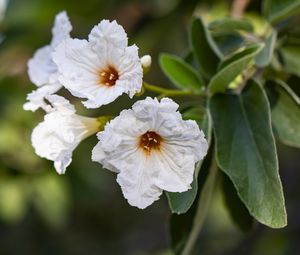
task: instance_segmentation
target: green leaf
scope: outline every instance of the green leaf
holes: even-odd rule
[[[273,55],[276,41],[277,37],[277,32],[274,30],[272,30],[272,31],[266,39],[265,44],[261,51],[260,51],[256,57],[255,62],[256,60],[256,65],[259,67],[264,67],[268,66],[271,62]]]
[[[251,45],[243,50],[236,53],[227,58],[220,64],[219,71],[211,80],[208,86],[210,95],[220,92],[224,92],[231,82],[246,69],[250,67],[250,66],[254,64],[254,59],[255,57],[261,49],[263,45]]]
[[[199,90],[203,85],[203,84],[198,76],[197,72],[191,66],[185,62],[180,58],[172,55],[166,54],[162,54],[160,57],[160,65],[162,69],[165,74],[170,80],[174,85],[181,89],[186,89]]]
[[[224,174],[222,176],[223,183],[222,184],[225,204],[229,212],[232,219],[240,229],[244,231],[248,231],[252,228],[253,224],[253,219],[251,215],[249,213],[247,209],[238,196],[238,195],[234,186],[230,179]]]
[[[270,22],[271,20],[271,23],[276,23],[287,17],[296,13],[299,13],[300,9],[300,1],[298,0],[265,0],[264,3],[263,7],[264,13],[267,17]]]
[[[300,100],[294,92],[282,81],[278,80],[276,81],[267,81],[266,85],[268,97],[271,105],[271,109],[272,123],[275,130],[275,133],[284,144],[291,146],[300,148]]]
[[[281,49],[281,53],[282,53],[284,69],[289,73],[294,74],[300,77],[300,48],[296,46],[286,46],[282,48]]]
[[[204,78],[209,79],[214,75],[217,69],[219,62],[222,57],[221,53],[217,47],[210,34],[203,22],[200,18],[195,18],[192,23],[190,31],[190,41],[191,47],[195,55],[195,59],[196,59],[199,65],[200,72]]]
[[[195,165],[194,179],[191,185],[191,189],[185,192],[179,193],[166,192],[170,208],[173,213],[182,214],[187,212],[192,205],[196,197],[198,189],[198,183],[197,179],[202,165],[202,161],[200,161]],[[183,114],[184,119],[191,119],[196,120],[199,126],[203,131],[209,143],[211,139],[211,122],[208,114],[206,110],[202,108],[196,107],[198,108],[193,108]]]
[[[250,80],[241,94],[217,94],[210,99],[209,106],[213,122],[214,131],[216,142],[216,152],[218,165],[229,177],[237,190],[239,196],[246,206],[250,214],[260,222],[268,226],[275,228],[280,228],[286,226],[287,222],[282,187],[278,171],[278,164],[276,148],[271,126],[270,112],[267,97],[261,87],[255,81]]]
[[[254,29],[250,21],[245,19],[235,19],[228,17],[227,17],[220,19],[212,21],[214,22],[209,23],[208,28],[213,31],[225,33],[223,32],[229,32],[237,30],[240,30],[249,32],[253,32]]]

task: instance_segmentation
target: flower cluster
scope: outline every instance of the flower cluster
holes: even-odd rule
[[[70,34],[72,27],[65,12],[61,12],[56,16],[52,33],[53,37],[50,44],[37,50],[32,59],[28,63],[28,71],[30,79],[38,88],[27,96],[27,101],[24,105],[24,109],[34,111],[41,107],[46,113],[44,120],[34,128],[32,135],[32,144],[35,149],[36,154],[54,162],[55,169],[60,174],[65,173],[67,166],[71,163],[73,151],[83,139],[97,133],[99,141],[92,151],[92,160],[100,163],[105,168],[117,173],[117,181],[121,187],[124,196],[130,204],[139,208],[145,208],[159,198],[163,191],[176,192],[183,192],[188,190],[193,179],[194,167],[196,162],[202,159],[207,154],[208,145],[203,133],[199,128],[196,122],[191,120],[183,120],[181,115],[178,111],[178,106],[172,99],[164,98],[160,101],[148,97],[133,104],[132,109],[124,110],[116,117],[109,121],[110,117],[90,118],[78,115],[73,105],[65,98],[55,94],[62,88],[67,89],[73,96],[85,99],[82,104],[87,108],[97,108],[110,103],[125,92],[131,98],[141,91],[143,83],[143,75],[149,68],[151,64],[151,56],[144,56],[140,60],[137,45],[128,46],[127,35],[122,26],[118,25],[116,21],[103,20],[91,30],[87,40],[70,38]]]

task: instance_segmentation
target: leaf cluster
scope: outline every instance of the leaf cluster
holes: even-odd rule
[[[277,140],[286,145],[300,148],[300,99],[289,84],[290,77],[300,76],[300,33],[294,28],[300,6],[299,1],[287,1],[265,0],[262,6],[263,14],[261,18],[267,27],[262,33],[255,27],[257,22],[254,18],[236,19],[228,17],[207,22],[201,17],[194,17],[189,28],[189,48],[185,57],[162,54],[160,58],[161,69],[175,87],[181,90],[200,92],[206,96],[189,107],[182,110],[185,118],[196,120],[208,139],[210,146],[210,152],[206,158],[195,166],[195,174],[191,190],[183,193],[167,193],[170,208],[173,214],[171,220],[171,230],[172,246],[176,254],[180,254],[185,246],[193,227],[197,221],[196,209],[202,198],[203,185],[215,161],[220,172],[224,201],[235,223],[243,230],[250,230],[255,220],[272,228],[283,228],[287,223],[284,195],[280,178],[276,145]]]

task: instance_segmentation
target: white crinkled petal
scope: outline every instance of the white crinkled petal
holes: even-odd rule
[[[127,94],[132,98],[135,94],[141,90],[142,84],[143,72],[142,68],[138,54],[138,49],[136,45],[134,45],[126,48],[122,55],[119,56],[115,56],[114,62],[119,72],[119,78],[115,86],[118,87],[116,86],[122,87]]]
[[[47,95],[46,98],[51,104],[53,108],[53,110],[55,110],[59,111],[60,115],[70,115],[75,114],[76,111],[75,108],[68,100],[61,96],[55,95]]]
[[[87,88],[86,91],[88,91],[89,95],[88,96],[88,100],[84,101],[83,104],[86,108],[97,108],[103,105],[106,105],[114,101],[117,97],[121,96],[124,92],[123,88],[118,86],[110,87],[106,87],[97,85],[96,87]]]
[[[53,37],[50,45],[45,46],[37,50],[32,58],[28,62],[28,73],[30,80],[37,86],[41,88],[28,94],[27,99],[29,101],[24,104],[24,109],[34,111],[41,107],[42,108],[47,111],[49,110],[50,106],[45,102],[44,97],[52,94],[58,91],[62,86],[59,82],[58,79],[57,65],[53,62],[52,55],[55,47],[64,40],[70,37],[70,32],[72,29],[69,19],[65,11],[64,11],[56,15],[54,25],[52,29],[52,33]]]
[[[26,110],[35,111],[40,108],[41,108],[47,112],[49,112],[51,110],[51,106],[47,103],[45,101],[45,97],[46,97],[57,92],[62,86],[63,85],[57,84],[49,84],[51,85],[46,85],[39,88],[37,90],[33,91],[27,95],[27,98],[28,102],[27,102],[23,105],[23,109]]]
[[[113,45],[115,47],[121,48],[125,48],[127,46],[128,42],[127,35],[125,31],[122,26],[119,25],[115,20],[111,22],[108,20],[102,20],[101,22],[92,29],[89,35],[89,41],[93,47],[94,46],[101,45],[101,44],[106,43]]]
[[[53,49],[64,40],[70,38],[70,33],[72,29],[72,26],[67,15],[66,11],[62,11],[56,15],[54,25],[52,29],[52,38],[51,45]]]
[[[64,40],[70,37],[70,32],[72,28],[67,15],[65,11],[56,15],[54,25],[52,29],[53,38],[51,44],[43,47],[37,50],[32,58],[28,62],[28,72],[30,79],[35,85],[40,86],[51,83],[55,83],[58,81],[53,81],[53,76],[51,82],[50,77],[57,72],[57,68],[55,64],[52,59],[52,53],[55,47]]]
[[[95,98],[95,92],[99,88],[97,75],[98,65],[100,61],[98,57],[91,49],[87,41],[86,40],[72,39],[67,39],[58,46],[53,54],[53,58],[55,63],[57,64],[60,75],[58,80],[75,96],[83,98]]]
[[[195,163],[203,158],[207,154],[208,145],[203,133],[199,128],[195,121],[187,121],[183,120],[179,112],[177,112],[178,106],[173,100],[167,98],[160,100],[149,98],[136,102],[130,110],[123,110],[120,115],[111,121],[105,127],[104,131],[98,134],[99,141],[93,150],[92,159],[100,163],[106,168],[119,173],[117,180],[121,187],[124,195],[130,204],[140,208],[144,208],[159,198],[162,190],[173,192],[183,192],[188,190],[193,179]],[[148,155],[140,145],[140,137],[148,131],[152,131],[159,135],[162,139],[159,151],[153,149]]]
[[[33,83],[37,86],[41,86],[45,84],[49,83],[49,79],[50,75],[51,75],[57,71],[57,68],[51,57],[52,49],[50,46],[44,46],[36,51],[33,57],[28,62],[28,74],[31,81]]]
[[[136,46],[133,46],[122,49],[113,47],[114,46],[105,42],[100,47],[95,47],[96,51],[92,50],[90,43],[85,40],[69,39],[59,45],[53,55],[54,62],[57,64],[60,75],[58,80],[75,96],[88,99],[83,104],[88,108],[96,108],[110,103],[125,92],[131,97],[142,88],[142,70],[138,54],[138,50]],[[99,83],[99,70],[104,69],[111,65],[118,71],[119,77],[114,86],[107,86]]]
[[[63,174],[71,161],[72,152],[77,145],[77,143],[72,143],[66,142],[64,136],[65,132],[59,133],[59,127],[54,125],[50,122],[52,121],[48,119],[41,123],[36,127],[34,128],[31,139],[32,139],[32,144],[35,149],[36,154],[42,157],[55,162],[55,166],[56,170],[59,174]],[[60,122],[59,118],[57,121]]]
[[[54,165],[58,173],[61,174],[65,173],[66,168],[71,162],[72,155],[73,151],[83,139],[96,132],[98,127],[97,119],[83,117],[76,114],[73,106],[65,98],[55,95],[47,96],[47,100],[51,103],[52,107],[51,111],[45,115],[44,120],[35,127],[32,133],[32,144],[38,156],[54,161]]]
[[[117,181],[121,187],[123,195],[128,201],[130,205],[143,209],[150,205],[155,201],[159,199],[160,195],[162,194],[162,190],[156,185],[156,181],[160,170],[161,172],[160,166],[157,166],[155,160],[147,159],[144,156],[142,151],[138,151],[138,152],[134,154],[134,164],[130,165],[126,164],[120,172],[117,177]]]
[[[128,201],[130,205],[143,209],[159,199],[159,197],[162,193],[162,191],[156,184],[156,180],[158,175],[159,167],[155,166],[152,161],[147,161],[144,157],[143,152],[135,148],[135,141],[126,141],[122,140],[118,147],[119,149],[107,153],[101,144],[105,143],[105,141],[100,140],[93,150],[92,155],[92,160],[99,162],[106,168],[118,173],[117,181],[121,187],[124,196]],[[116,143],[115,145],[112,147],[116,147]]]

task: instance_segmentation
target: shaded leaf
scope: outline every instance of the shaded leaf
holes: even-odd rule
[[[174,85],[181,89],[190,89],[199,90],[203,85],[203,84],[198,76],[197,72],[191,66],[185,62],[180,58],[172,55],[166,54],[162,54],[160,57],[160,65],[162,69],[165,74],[170,80]]]
[[[205,25],[200,18],[195,18],[192,23],[190,31],[190,41],[191,47],[195,55],[195,57],[199,65],[200,72],[204,78],[208,79],[214,75],[217,69],[217,67],[222,56],[222,55],[217,47]]]
[[[283,59],[283,64],[285,71],[287,71],[289,73],[294,74],[300,77],[300,48],[296,46],[286,46],[282,48],[281,48],[280,52],[281,51]]]
[[[261,51],[260,51],[256,57],[255,62],[256,60],[256,65],[259,67],[264,67],[270,64],[271,62],[274,51],[276,41],[277,37],[277,32],[274,30],[272,30],[272,31],[268,36],[265,41],[265,44]]]
[[[264,3],[263,7],[264,13],[268,19],[269,21],[270,19],[271,23],[276,23],[281,20],[300,11],[300,1],[296,0],[265,0]]]
[[[233,183],[241,199],[248,209],[250,214],[260,222],[268,226],[275,228],[285,227],[287,221],[281,182],[279,176],[277,155],[274,138],[272,132],[269,105],[266,96],[262,89],[255,81],[250,80],[241,94],[237,95],[231,94],[218,94],[212,97],[209,104],[211,116],[213,121],[214,133],[216,141],[216,154],[219,167],[227,174]]]
[[[246,69],[250,67],[250,66],[254,64],[254,59],[255,57],[261,49],[262,45],[252,45],[239,52],[235,53],[231,56],[225,59],[220,65],[218,73],[212,78],[208,86],[210,94],[212,95],[219,92],[224,92],[231,82]]]
[[[240,229],[244,231],[248,231],[252,228],[253,224],[253,219],[251,215],[249,213],[247,209],[240,199],[235,188],[234,188],[233,184],[229,178],[224,174],[223,175],[223,181],[222,185],[223,189],[224,199],[225,204],[229,212],[232,219]]]
[[[275,133],[284,144],[291,146],[300,148],[300,100],[294,92],[282,81],[276,80],[278,81],[267,81],[266,85],[268,97],[271,105],[272,123],[275,130]]]

